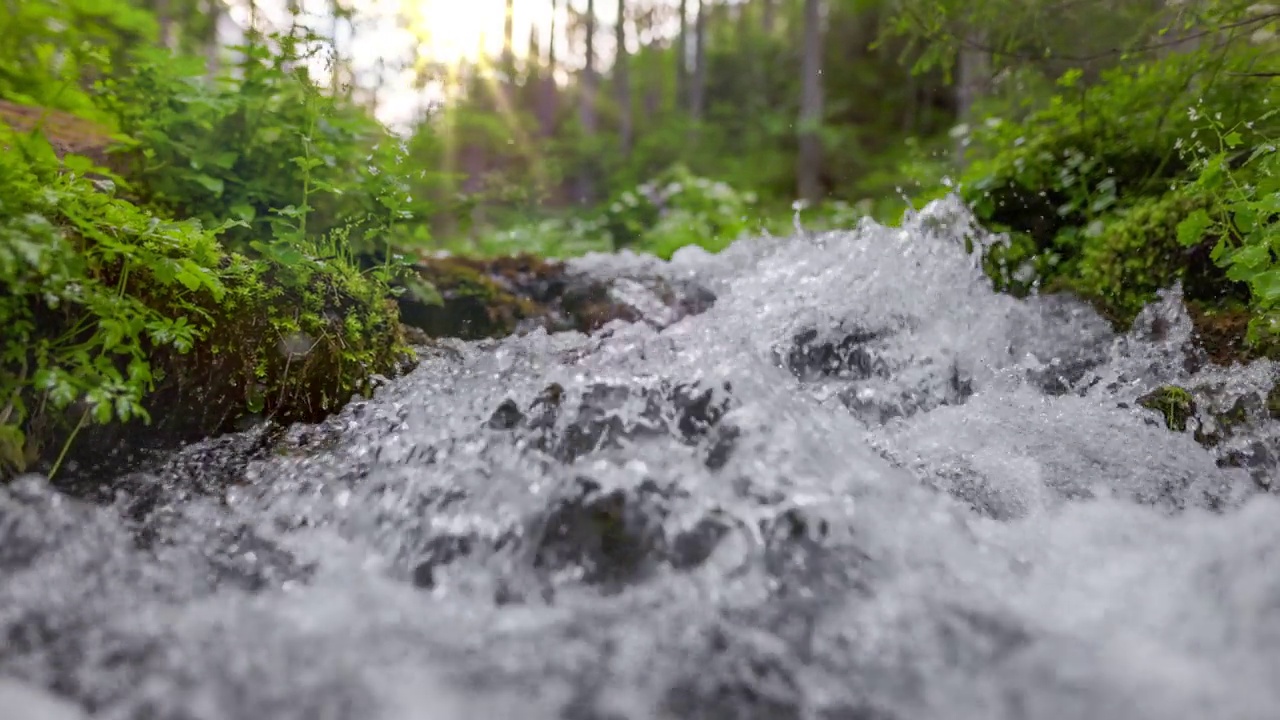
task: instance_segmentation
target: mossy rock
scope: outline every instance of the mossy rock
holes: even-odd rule
[[[344,406],[356,394],[369,394],[376,375],[395,376],[413,365],[413,355],[405,344],[394,301],[356,273],[315,273],[304,286],[295,276],[283,282],[281,271],[233,254],[224,260],[225,295],[220,302],[207,295],[202,298],[208,329],[188,353],[156,348],[149,359],[156,385],[142,403],[152,417],[149,425],[137,420],[85,425],[68,445],[61,481],[73,486],[97,483],[102,475],[124,471],[146,452],[172,449],[184,443],[242,429],[246,420],[270,420],[281,424],[318,421]],[[81,411],[74,405],[61,415],[34,417],[27,434],[37,452],[33,469],[46,471],[70,436]]]
[[[1172,385],[1167,385],[1159,388],[1137,399],[1139,406],[1158,412],[1162,415],[1165,425],[1168,429],[1183,432],[1187,429],[1188,420],[1194,417],[1196,412],[1196,404],[1190,393],[1183,388]]]
[[[415,267],[420,279],[430,284],[439,298],[426,296],[411,285],[400,298],[400,314],[404,324],[423,330],[429,337],[453,337],[470,340],[511,335],[522,321],[540,317],[545,314],[538,304],[538,284],[551,284],[561,271],[559,267],[528,255],[488,260],[454,256],[427,258]]]
[[[488,258],[449,256],[425,258],[416,267],[418,277],[402,284],[407,291],[399,297],[402,323],[425,332],[426,337],[472,339],[504,337],[525,329],[541,327],[550,332],[574,330],[588,334],[615,320],[634,322],[643,319],[640,310],[614,297],[611,281],[574,271],[564,263],[543,260],[529,254]],[[714,295],[701,286],[673,284],[659,277],[631,278],[642,283],[678,317],[702,312],[714,303]]]
[[[1280,360],[1280,339],[1269,338],[1258,344],[1249,344],[1245,338],[1252,315],[1241,303],[1217,303],[1202,301],[1188,301],[1186,305],[1193,324],[1195,344],[1204,349],[1213,363],[1224,366],[1250,362],[1264,358]]]
[[[0,121],[17,131],[23,133],[38,131],[45,137],[60,159],[69,154],[84,155],[100,165],[110,166],[112,158],[107,152],[118,140],[111,129],[101,123],[63,111],[0,100]]]
[[[1212,300],[1211,307],[1222,307],[1233,298],[1248,298],[1247,287],[1228,281],[1223,273],[1209,259],[1207,246],[1186,249],[1177,242],[1177,226],[1190,212],[1205,207],[1207,200],[1174,192],[1154,199],[1144,200],[1124,210],[1098,232],[1085,238],[1081,246],[1079,259],[1074,271],[1062,284],[1088,300],[1119,328],[1127,328],[1142,309],[1156,298],[1159,291],[1181,280],[1186,298],[1195,301]]]

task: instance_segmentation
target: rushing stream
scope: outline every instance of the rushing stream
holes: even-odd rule
[[[537,331],[506,339],[423,348],[421,366],[319,426],[251,431],[191,446],[152,471],[112,480],[110,499],[71,497],[30,476],[0,490],[0,717],[177,720],[453,720],[499,718],[587,720],[1254,719],[1280,718],[1280,497],[1272,494],[1279,423],[1251,404],[1247,426],[1209,451],[1134,401],[1167,382],[1226,398],[1265,395],[1277,370],[1266,362],[1224,370],[1198,360],[1175,289],[1146,311],[1129,335],[1116,335],[1091,309],[1059,296],[1019,300],[994,293],[962,244],[987,241],[952,200],[937,202],[896,230],[868,223],[852,232],[743,240],[717,256],[686,248],[670,264],[629,254],[581,258],[576,266],[617,280],[617,293],[645,293],[630,277],[658,275],[700,283],[718,298],[708,311],[672,322],[656,297],[649,322],[613,323],[593,335]]]

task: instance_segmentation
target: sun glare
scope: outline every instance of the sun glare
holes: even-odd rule
[[[464,61],[474,61],[482,57],[495,57],[501,52],[503,41],[505,0],[414,0],[414,11],[412,15],[412,30],[422,44],[423,55],[434,61],[454,65]],[[515,2],[513,23],[514,51],[519,57],[524,54],[532,26],[535,22],[544,38],[549,21],[551,2]]]

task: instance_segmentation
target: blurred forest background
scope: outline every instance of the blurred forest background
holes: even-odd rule
[[[1123,326],[1161,289],[1180,282],[1196,317],[1219,329],[1229,355],[1274,354],[1280,332],[1279,6],[1244,0],[0,0],[0,212],[0,325],[10,330],[0,351],[0,466],[19,455],[39,407],[86,407],[79,423],[144,416],[156,353],[198,351],[232,328],[240,339],[249,315],[269,317],[277,336],[293,329],[333,339],[339,398],[386,361],[376,333],[397,323],[381,301],[405,293],[430,302],[436,290],[411,269],[431,253],[570,255],[628,248],[665,257],[690,244],[715,252],[742,235],[853,227],[864,216],[895,223],[909,207],[954,192],[1008,242],[976,250],[998,289],[1013,292],[1071,290]],[[248,352],[239,371],[270,385],[273,361]],[[252,389],[244,400],[251,410],[269,402]]]

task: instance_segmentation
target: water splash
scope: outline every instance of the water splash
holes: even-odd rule
[[[424,349],[420,368],[318,426],[263,429],[190,447],[160,467],[113,481],[111,501],[91,506],[29,476],[0,491],[0,639],[0,696],[31,709],[58,697],[102,718],[244,719],[661,718],[1274,718],[1280,698],[1280,502],[1266,491],[1276,466],[1231,467],[1230,452],[1252,442],[1275,448],[1278,423],[1252,410],[1245,428],[1210,452],[1135,403],[1145,393],[1170,382],[1191,388],[1206,408],[1267,389],[1277,372],[1269,362],[1225,371],[1197,361],[1176,290],[1148,309],[1131,334],[1117,337],[1090,309],[1060,296],[1019,300],[995,294],[964,246],[993,242],[953,198],[931,204],[895,230],[866,221],[852,231],[741,241],[716,256],[688,247],[668,263],[629,254],[583,257],[575,268],[603,277],[660,276],[706,286],[718,296],[713,308],[677,322],[612,323],[593,335],[535,331],[521,337]]]

